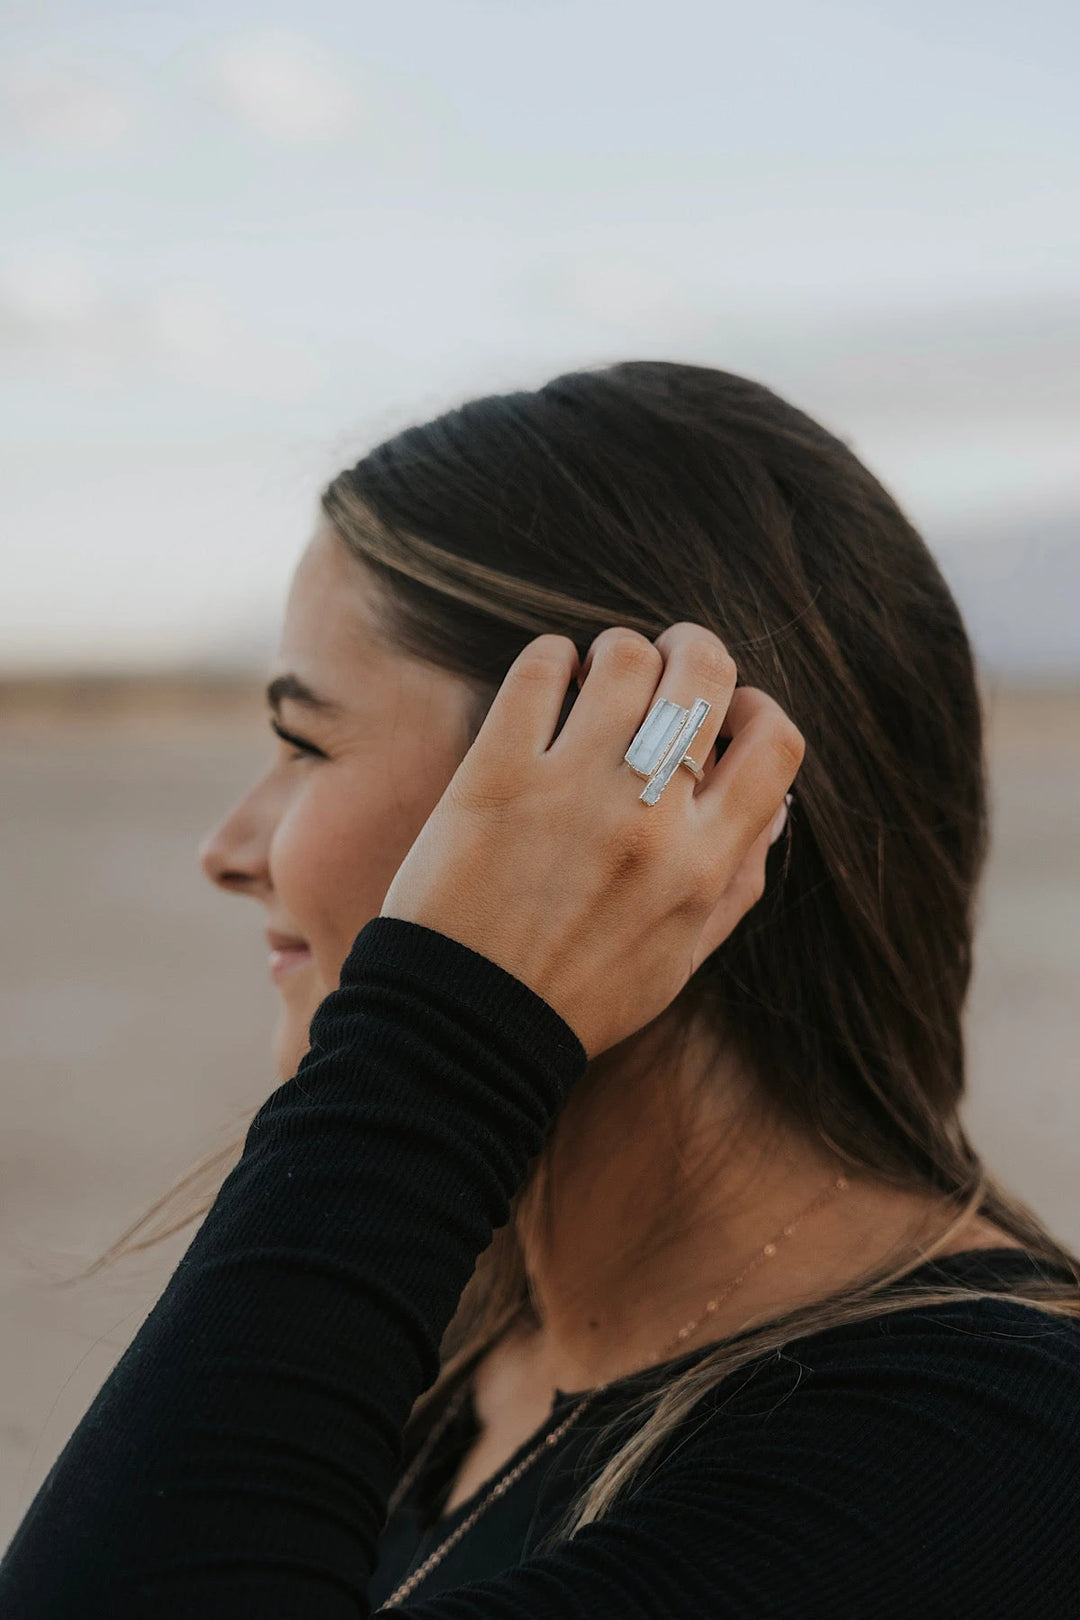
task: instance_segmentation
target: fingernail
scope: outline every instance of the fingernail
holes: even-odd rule
[[[788,813],[786,801],[778,812],[773,822],[769,840],[770,846],[776,842],[781,835],[787,822]]]

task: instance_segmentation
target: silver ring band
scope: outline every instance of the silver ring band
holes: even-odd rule
[[[623,758],[626,764],[638,775],[647,778],[646,786],[638,797],[646,804],[654,804],[681,764],[685,763],[699,781],[704,773],[693,759],[687,759],[687,753],[711,708],[709,701],[698,697],[689,709],[668,699],[656,699]]]

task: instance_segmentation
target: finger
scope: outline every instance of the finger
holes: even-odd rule
[[[768,844],[769,848],[779,840],[787,824],[789,817],[789,807],[792,795],[788,792],[769,830]]]
[[[652,641],[638,632],[625,627],[611,626],[598,634],[582,660],[581,690],[555,745],[555,750],[573,751],[579,759],[589,758],[611,768],[620,762],[653,702],[658,683],[664,674],[664,658]]]
[[[714,746],[736,685],[737,673],[735,662],[722,640],[708,628],[692,622],[679,622],[664,630],[654,643],[665,659],[664,672],[655,695],[656,699],[668,699],[689,710],[697,699],[702,698],[711,706],[690,742],[680,744],[679,752],[687,751],[708,776]],[[690,771],[677,770],[665,794],[677,780],[684,780],[683,792],[692,795],[696,788]]]
[[[735,689],[719,732],[731,740],[694,800],[699,812],[711,827],[718,844],[725,847],[729,860],[732,851],[743,851],[766,830],[772,828],[805,755],[805,738],[778,703],[762,690],[746,686]]]
[[[543,753],[550,745],[560,717],[570,684],[579,669],[579,656],[575,645],[569,637],[547,633],[531,640],[519,653],[507,671],[483,722],[474,747],[484,739],[484,748],[493,747],[507,757],[524,747],[535,756]]]
[[[691,972],[695,972],[707,958],[727,940],[738,924],[761,899],[765,891],[767,861],[775,824],[774,820],[752,842],[702,928],[694,949]]]

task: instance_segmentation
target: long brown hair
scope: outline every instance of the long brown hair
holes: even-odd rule
[[[326,488],[321,504],[340,541],[379,580],[390,641],[474,684],[477,726],[509,665],[525,643],[546,630],[571,636],[582,653],[601,628],[620,623],[651,637],[684,619],[713,627],[736,659],[739,681],[771,692],[807,738],[787,833],[770,854],[765,895],[668,1009],[677,1022],[704,1019],[753,1078],[764,1108],[853,1168],[900,1188],[935,1193],[957,1216],[930,1246],[844,1290],[738,1335],[642,1399],[639,1425],[580,1496],[564,1534],[602,1515],[705,1392],[748,1361],[808,1333],[884,1313],[986,1293],[961,1283],[889,1292],[893,1284],[934,1255],[976,1211],[1068,1277],[1037,1276],[996,1293],[1057,1315],[1080,1317],[1080,1261],[1057,1241],[1031,1209],[990,1178],[958,1118],[965,1087],[964,1005],[971,975],[977,889],[989,842],[981,702],[972,650],[958,608],[928,548],[886,491],[845,444],[763,386],[713,369],[655,361],[562,375],[538,390],[478,399],[383,442]],[[405,1443],[412,1451],[478,1358],[530,1304],[520,1240],[512,1219],[481,1258],[444,1340],[442,1372],[415,1406]]]
[[[1027,1280],[1011,1296],[1080,1318],[1080,1266],[1030,1210],[989,1179],[959,1120],[965,1077],[962,1014],[971,973],[976,891],[989,841],[980,692],[963,619],[927,545],[850,448],[756,382],[707,368],[646,361],[560,376],[539,390],[476,400],[381,444],[324,491],[324,511],[345,545],[381,582],[390,641],[476,684],[479,718],[521,646],[547,629],[572,637],[582,654],[598,631],[617,623],[653,637],[678,619],[710,625],[733,653],[740,682],[772,692],[807,738],[786,837],[775,847],[764,896],[678,997],[677,1017],[704,1017],[755,1078],[765,1106],[859,1171],[955,1202],[956,1219],[913,1259],[724,1344],[641,1401],[640,1426],[579,1498],[568,1532],[601,1516],[702,1395],[741,1365],[799,1335],[887,1311],[971,1296],[962,1285],[883,1295],[881,1291],[930,1258],[976,1210],[1073,1280]],[[517,1227],[511,1220],[482,1258],[445,1340],[443,1371],[413,1412],[413,1448],[470,1366],[530,1302]]]

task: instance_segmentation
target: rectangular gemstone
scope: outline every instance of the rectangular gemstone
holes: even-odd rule
[[[704,699],[697,699],[679,729],[666,755],[639,797],[646,804],[655,804],[660,794],[678,768],[685,753],[689,751],[696,735],[712,705]]]
[[[642,775],[651,776],[660,765],[688,713],[684,707],[670,700],[659,700],[646,718],[625,757],[626,762]]]

